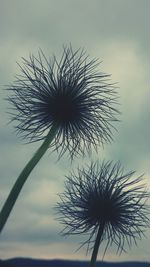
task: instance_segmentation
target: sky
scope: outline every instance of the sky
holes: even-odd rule
[[[0,258],[22,257],[43,258],[51,259],[55,258],[74,259],[89,259],[91,255],[86,255],[86,247],[76,252],[82,239],[77,236],[65,238],[60,235],[63,226],[58,222],[53,208],[58,200],[58,193],[63,192],[64,188],[65,175],[71,170],[82,164],[82,166],[92,159],[120,160],[126,171],[135,170],[138,176],[144,173],[145,180],[150,189],[150,107],[149,103],[150,95],[150,84],[149,80],[150,66],[150,35],[149,31],[150,19],[149,15],[150,5],[150,0],[27,0],[0,0],[0,153],[0,206],[1,208],[17,177],[27,162],[41,143],[26,144],[15,134],[14,124],[10,123],[9,104],[5,99],[8,95],[4,87],[13,82],[16,74],[21,73],[16,62],[21,62],[21,57],[28,58],[30,53],[36,55],[40,47],[49,58],[54,54],[59,58],[62,52],[62,46],[70,44],[76,49],[80,47],[85,49],[91,58],[95,57],[100,59],[101,63],[100,70],[110,74],[112,81],[117,83],[121,115],[120,121],[116,126],[118,131],[114,133],[114,142],[98,150],[98,154],[93,153],[92,157],[78,158],[71,164],[66,155],[57,162],[57,154],[48,151],[28,179],[18,199],[11,215],[0,237]],[[145,232],[146,237],[139,241],[137,247],[135,246],[120,255],[116,255],[114,247],[109,248],[104,259],[108,261],[120,261],[127,260],[150,261],[149,245],[150,239],[150,229]],[[98,260],[102,258],[102,247],[99,252]]]

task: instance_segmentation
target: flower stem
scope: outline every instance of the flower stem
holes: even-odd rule
[[[100,243],[103,233],[104,227],[104,223],[101,223],[98,230],[97,236],[95,242],[93,251],[89,267],[95,267],[97,256],[99,248]]]
[[[2,209],[0,213],[0,234],[6,222],[13,207],[22,188],[28,177],[36,165],[42,157],[48,148],[50,144],[54,138],[58,129],[58,126],[54,124],[50,130],[43,143],[36,152],[31,159],[24,168],[16,181]]]

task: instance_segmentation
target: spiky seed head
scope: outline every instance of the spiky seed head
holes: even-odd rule
[[[69,48],[64,46],[61,60],[59,62],[54,55],[49,61],[40,49],[38,57],[31,55],[29,60],[23,59],[23,64],[19,65],[21,69],[21,75],[18,75],[16,81],[8,87],[12,94],[8,98],[12,106],[12,120],[17,122],[15,127],[18,134],[25,138],[30,142],[32,142],[44,139],[47,133],[55,122],[58,126],[58,131],[52,145],[58,151],[61,156],[67,149],[71,157],[76,154],[84,154],[85,151],[90,151],[93,146],[96,150],[99,144],[103,144],[112,140],[112,131],[114,128],[113,122],[117,120],[118,111],[115,106],[117,103],[117,97],[115,87],[110,81],[110,75],[98,71],[99,63],[96,59],[90,60],[85,51],[81,49],[74,52],[70,44]]]
[[[137,239],[142,237],[146,227],[150,227],[150,221],[148,217],[150,207],[146,203],[146,201],[150,195],[143,184],[143,178],[142,176],[135,178],[134,174],[136,172],[132,171],[125,173],[119,161],[116,163],[103,161],[101,164],[99,162],[93,163],[86,169],[78,169],[77,173],[72,173],[67,178],[65,185],[65,192],[60,195],[60,200],[57,204],[56,209],[59,215],[58,219],[66,226],[62,231],[63,235],[82,234],[88,234],[88,240],[82,244],[87,244],[89,249],[91,243],[95,243],[96,236],[100,225],[104,225],[101,242],[105,240],[107,243],[106,248],[110,245],[115,244],[117,247],[117,252],[125,251],[125,242],[130,246],[134,243],[136,244]]]

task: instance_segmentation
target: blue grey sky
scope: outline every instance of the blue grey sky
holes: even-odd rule
[[[120,98],[121,122],[116,125],[118,131],[114,135],[114,141],[111,145],[107,145],[103,148],[99,148],[97,157],[93,152],[92,159],[120,160],[126,170],[136,170],[138,175],[145,173],[146,184],[150,187],[150,84],[150,35],[149,31],[150,19],[149,15],[150,9],[150,0],[144,0],[25,0],[0,0],[0,121],[0,206],[1,208],[16,178],[26,163],[41,143],[24,145],[21,139],[15,135],[13,124],[8,124],[10,118],[8,113],[9,105],[4,99],[8,92],[4,91],[5,86],[13,82],[15,75],[21,73],[16,63],[21,61],[21,57],[28,58],[29,53],[36,54],[40,47],[48,57],[54,53],[59,57],[62,52],[62,45],[71,43],[74,48],[84,47],[91,58],[95,57],[102,60],[101,70],[112,75],[112,82],[118,82],[118,93]],[[28,257],[47,258],[89,259],[84,248],[76,252],[82,237],[63,238],[59,234],[62,227],[56,220],[53,209],[58,199],[57,193],[63,192],[65,177],[69,171],[79,165],[83,165],[90,161],[89,157],[83,159],[79,158],[71,165],[66,156],[57,162],[57,155],[49,150],[30,176],[21,193],[12,213],[0,238],[0,258],[6,258],[22,256]],[[106,253],[105,260],[141,260],[150,261],[150,230],[147,230],[145,239],[138,242],[138,247],[133,246],[131,250],[119,256],[115,254],[114,248],[110,248]],[[100,249],[99,258],[101,260],[102,254]]]

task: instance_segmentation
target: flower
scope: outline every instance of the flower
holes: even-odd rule
[[[68,47],[64,47],[62,56],[59,62],[54,55],[51,60],[47,60],[43,52],[40,50],[37,58],[31,54],[29,60],[23,59],[23,66],[19,65],[21,69],[22,74],[17,76],[16,82],[7,88],[13,93],[8,98],[13,108],[11,113],[12,117],[12,121],[16,121],[17,125],[15,126],[17,133],[30,142],[32,142],[44,139],[54,123],[58,124],[58,131],[51,145],[55,150],[59,150],[61,156],[67,149],[72,158],[76,154],[83,154],[91,149],[92,145],[96,149],[98,144],[103,144],[112,140],[113,121],[117,121],[116,115],[119,113],[113,105],[117,103],[117,98],[114,85],[110,83],[109,78],[110,75],[97,71],[98,63],[97,59],[89,60],[84,50],[80,49],[73,52],[71,45]]]
[[[135,178],[134,175],[135,171],[131,171],[125,174],[120,162],[114,163],[109,161],[107,162],[103,161],[101,164],[97,162],[90,165],[87,170],[83,168],[84,169],[78,169],[77,175],[74,172],[69,175],[65,184],[65,192],[60,195],[60,202],[57,203],[56,209],[59,215],[59,221],[65,225],[65,227],[62,232],[63,235],[82,234],[88,234],[89,236],[86,242],[82,243],[88,245],[88,251],[90,243],[96,243],[96,237],[100,228],[101,228],[100,244],[104,239],[107,243],[105,253],[109,245],[115,244],[117,247],[117,252],[125,251],[125,243],[127,243],[129,247],[134,243],[136,244],[136,240],[142,236],[146,227],[150,226],[150,222],[148,218],[149,206],[145,203],[149,196],[150,195],[145,188],[142,182],[142,176]]]

